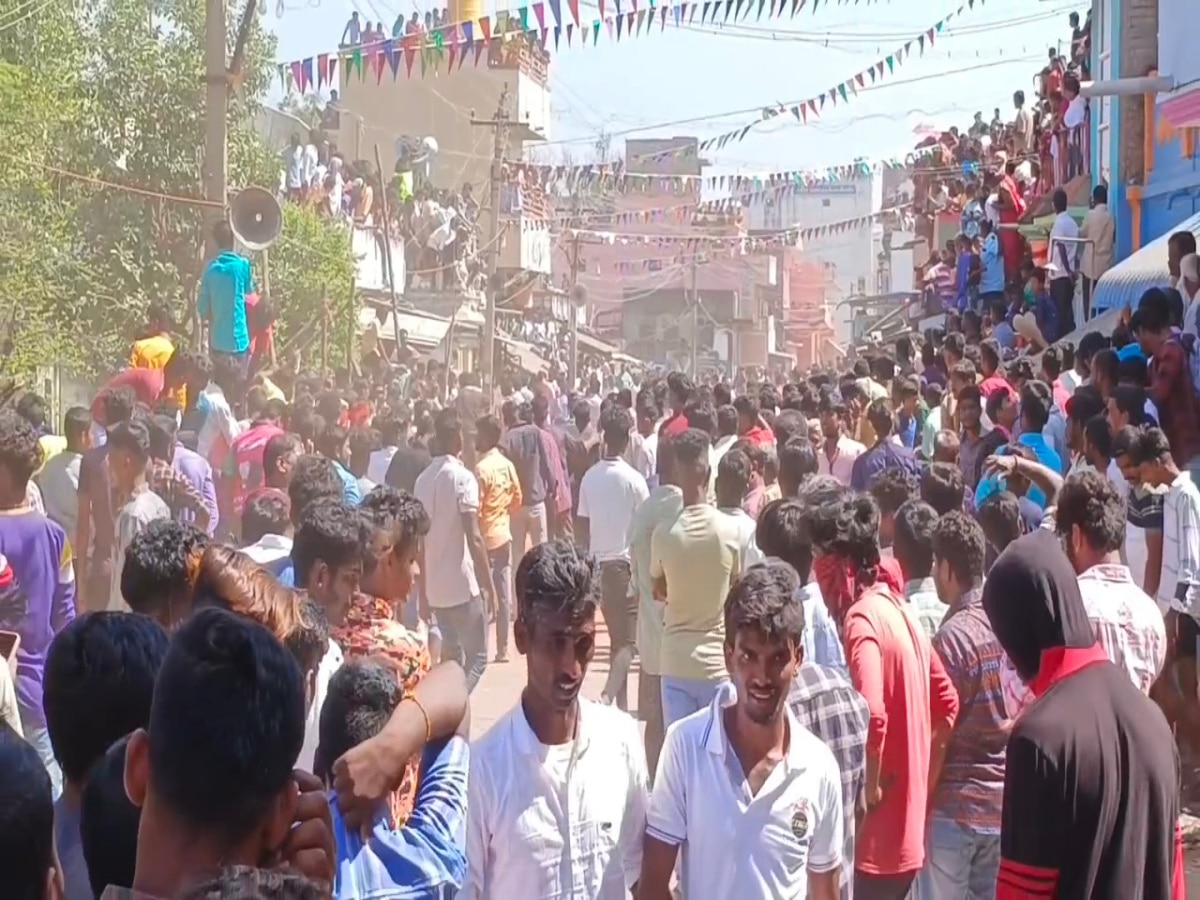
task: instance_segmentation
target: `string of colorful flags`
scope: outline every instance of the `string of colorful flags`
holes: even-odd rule
[[[908,170],[915,174],[927,174],[932,171],[959,172],[962,166],[925,168],[920,165],[937,155],[939,147],[928,147],[897,157],[875,161],[859,159],[849,163],[814,169],[794,169],[762,175],[667,175],[627,171],[624,161],[573,165],[543,165],[518,161],[505,162],[510,180],[521,179],[525,185],[537,185],[547,190],[574,194],[588,189],[621,194],[694,194],[698,191],[728,192],[741,196],[805,189],[817,186],[848,183],[887,171]]]
[[[445,25],[418,33],[400,35],[276,65],[283,90],[303,93],[347,82],[356,75],[360,82],[373,74],[379,84],[386,70],[397,80],[402,62],[406,76],[411,77],[418,59],[421,75],[462,66],[469,54],[477,68],[485,49],[489,50],[489,63],[508,52],[520,52],[515,38],[538,43],[543,51],[549,52],[551,38],[555,52],[574,45],[577,33],[579,46],[598,45],[602,29],[613,42],[650,34],[657,18],[660,32],[664,31],[669,18],[675,26],[694,24],[698,13],[701,25],[746,19],[756,7],[756,17],[782,18],[787,10],[792,19],[808,5],[815,13],[821,0],[724,0],[704,0],[671,4],[653,0],[626,0],[628,10],[621,0],[598,0],[599,18],[587,23],[580,20],[579,0],[567,0],[569,19],[562,10],[562,0],[542,0],[516,9]],[[894,68],[899,54],[893,54],[871,70],[872,81],[883,75],[883,66]],[[847,101],[850,81],[825,92],[835,105],[837,97]],[[822,94],[810,113],[817,115],[827,100]],[[933,29],[916,39],[923,50],[925,39],[932,43]],[[792,113],[807,116],[795,103]],[[616,13],[610,14],[606,4],[614,3]],[[935,26],[939,31],[950,16]],[[851,0],[839,0],[838,5],[848,5]],[[722,134],[707,144],[727,138]],[[972,8],[977,0],[968,0]],[[788,111],[784,106],[776,114]]]
[[[673,246],[679,248],[673,256],[614,262],[614,269],[620,273],[639,271],[657,271],[699,252],[711,258],[732,258],[784,248],[871,226],[888,216],[902,213],[903,207],[893,207],[862,216],[817,226],[807,227],[797,226],[779,231],[769,236],[685,236],[621,234],[613,232],[585,229],[570,229],[563,232],[562,239],[571,240],[581,237],[591,238],[586,243],[597,245],[645,246],[664,247]]]
[[[894,51],[851,77],[808,99],[764,108],[760,118],[732,130],[701,141],[698,148],[702,152],[711,150],[720,151],[731,144],[740,143],[756,126],[789,114],[801,125],[820,117],[827,107],[836,108],[840,100],[843,106],[862,89],[868,86],[867,81],[872,85],[893,74],[896,67],[915,55],[922,56],[927,47],[932,48],[936,37],[953,18],[962,16],[965,10],[973,10],[977,0],[969,0],[920,34],[916,35]],[[677,145],[648,155],[653,160],[668,159],[685,148]],[[981,8],[987,0],[978,0]]]

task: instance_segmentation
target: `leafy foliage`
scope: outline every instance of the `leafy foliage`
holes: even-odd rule
[[[0,360],[0,373],[24,373],[37,363],[57,362],[98,377],[112,371],[125,357],[151,300],[170,303],[179,322],[187,324],[202,269],[204,206],[199,204],[204,136],[204,0],[81,0],[74,4],[41,5],[35,17],[0,18],[0,155],[9,163],[0,172],[0,335],[12,337],[15,351]],[[337,224],[290,210],[285,220],[302,234],[288,235],[271,251],[272,291],[289,322],[317,315],[321,300],[312,284],[326,278],[336,306],[348,308],[353,294],[350,247]],[[251,126],[273,76],[274,39],[254,24],[239,80],[227,102],[230,186],[278,184],[280,159],[265,147]],[[227,53],[232,54],[240,9],[229,11]]]

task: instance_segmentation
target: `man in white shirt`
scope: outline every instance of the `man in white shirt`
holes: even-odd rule
[[[1078,235],[1087,242],[1083,244],[1080,271],[1084,277],[1084,307],[1085,319],[1089,317],[1091,292],[1099,278],[1112,266],[1115,237],[1115,221],[1107,205],[1107,185],[1099,184],[1093,190],[1091,207],[1085,216]]]
[[[734,684],[721,690],[709,706],[670,729],[660,760],[649,811],[639,894],[640,900],[664,900],[670,896],[670,881],[679,861],[679,886],[684,897],[838,899],[844,824],[840,771],[829,747],[799,724],[786,701],[802,655],[803,610],[794,600],[800,580],[789,564],[775,559],[751,569],[731,590],[723,611],[726,636],[723,650]]]
[[[649,495],[646,479],[623,459],[633,422],[628,410],[614,403],[603,415],[600,425],[602,438],[602,458],[588,469],[581,480],[575,524],[576,541],[589,550],[599,565],[601,604],[610,640],[611,663],[603,694],[604,701],[627,710],[627,677],[636,649],[637,596],[629,590],[631,577],[629,535],[635,512]]]
[[[821,430],[824,440],[819,446],[817,454],[818,474],[831,476],[844,486],[848,486],[855,461],[866,451],[866,447],[861,443],[843,434],[843,424],[846,420],[847,410],[844,403],[825,400],[820,407]]]
[[[301,200],[303,195],[305,149],[301,142],[298,134],[293,134],[288,148],[284,151],[285,173],[285,188],[289,199],[295,201]]]
[[[518,616],[514,624],[514,644],[526,659],[527,681],[518,703],[472,746],[468,797],[467,876],[458,900],[512,900],[516,898],[559,898],[575,900],[625,900],[635,889],[641,869],[648,791],[645,757],[635,720],[615,709],[578,696],[595,649],[597,584],[594,564],[566,541],[555,541],[535,546],[522,560],[515,577]]]
[[[1200,384],[1200,345],[1200,256],[1194,253],[1189,253],[1180,259],[1180,279],[1177,286],[1182,296],[1185,306],[1183,322],[1183,339],[1185,343],[1191,342],[1192,350],[1188,355],[1188,361],[1192,376],[1193,385]]]
[[[495,597],[486,548],[478,523],[479,489],[475,476],[465,467],[460,458],[463,445],[462,430],[457,410],[448,407],[437,414],[434,425],[435,441],[443,455],[435,456],[416,481],[414,493],[430,517],[430,531],[423,542],[419,567],[419,592],[422,604],[432,610],[443,637],[443,658],[461,658],[468,678],[468,688],[473,691],[483,674],[487,659],[487,620],[495,612]]]
[[[1065,189],[1055,189],[1052,200],[1056,216],[1050,232],[1046,270],[1050,285],[1050,294],[1058,313],[1058,326],[1060,336],[1075,330],[1074,299],[1075,279],[1079,254],[1079,227],[1067,211],[1068,199]]]
[[[1148,696],[1163,667],[1167,651],[1167,640],[1163,616],[1154,600],[1136,585],[1127,566],[1121,564],[1120,551],[1125,539],[1126,516],[1124,499],[1114,484],[1093,469],[1069,476],[1058,493],[1055,514],[1055,528],[1064,541],[1064,547],[1078,575],[1080,594],[1099,641],[1113,664],[1128,674],[1136,687]]]

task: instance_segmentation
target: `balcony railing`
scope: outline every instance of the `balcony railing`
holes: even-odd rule
[[[488,49],[488,66],[494,68],[519,71],[527,75],[542,87],[546,87],[548,82],[549,54],[543,50],[531,33],[521,32],[502,39],[492,39]]]
[[[1041,177],[1038,184],[1040,193],[1048,193],[1060,187],[1064,187],[1071,181],[1081,175],[1090,174],[1090,109],[1086,109],[1082,123],[1070,128],[1061,126],[1053,132],[1043,146],[1040,159]]]

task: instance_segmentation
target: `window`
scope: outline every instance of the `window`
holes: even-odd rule
[[[827,198],[822,198],[822,207],[827,208],[831,207],[831,199]]]
[[[769,199],[764,202],[763,215],[763,228],[779,230],[783,228],[781,211],[780,206],[774,199]]]

